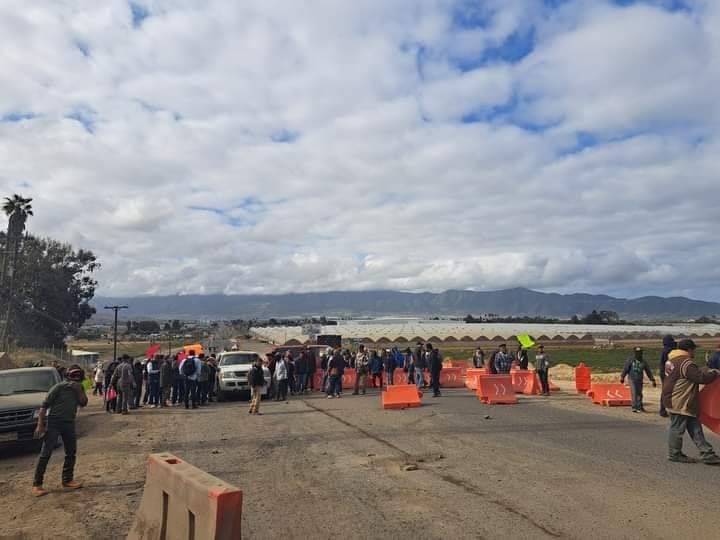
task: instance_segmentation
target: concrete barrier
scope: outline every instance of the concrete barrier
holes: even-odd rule
[[[147,475],[142,500],[133,525],[126,539],[131,540],[236,540],[241,539],[242,491],[235,487],[189,464],[169,453],[150,454],[147,463]]]

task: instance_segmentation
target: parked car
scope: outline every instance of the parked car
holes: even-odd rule
[[[50,388],[61,380],[57,370],[51,367],[38,367],[34,368],[13,369],[0,371],[0,445],[9,445],[33,441],[39,410]]]
[[[217,395],[218,401],[223,401],[232,395],[241,395],[249,400],[251,390],[248,381],[248,374],[252,366],[257,358],[263,359],[258,353],[250,351],[228,351],[217,354],[218,371],[217,376]],[[266,383],[262,391],[262,396],[267,397],[270,381],[270,370],[264,365],[263,370]]]

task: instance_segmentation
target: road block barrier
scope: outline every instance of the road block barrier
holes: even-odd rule
[[[520,370],[512,370],[510,374],[514,391],[517,393],[528,395],[535,395],[540,394],[540,385],[539,378],[534,371]]]
[[[629,387],[619,383],[593,383],[590,389],[587,393],[594,403],[606,406],[630,406],[632,401]]]
[[[591,386],[591,369],[581,362],[575,369],[575,379],[576,389],[578,393],[585,394],[590,390]]]
[[[461,388],[465,386],[465,382],[463,378],[462,368],[458,367],[449,367],[447,368],[443,368],[440,374],[440,384],[441,388]]]
[[[241,522],[243,494],[241,490],[193,466],[168,452],[148,456],[146,480],[142,500],[133,525],[127,537],[128,540],[164,540],[185,539],[208,540],[236,540],[241,538]]]
[[[716,434],[720,435],[720,379],[716,379],[713,383],[707,385],[701,390],[699,395],[700,409],[700,420],[705,426]]]
[[[511,375],[504,374],[500,375],[486,375],[478,377],[476,396],[483,402],[489,404],[517,404],[518,400],[515,394],[513,387]]]
[[[468,368],[466,371],[465,385],[468,389],[473,390],[477,390],[479,377],[489,375],[488,371],[484,368]]]
[[[402,409],[421,406],[421,398],[422,394],[415,385],[393,385],[388,387],[381,394],[381,401],[383,409]]]

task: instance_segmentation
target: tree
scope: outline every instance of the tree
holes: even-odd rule
[[[12,296],[10,303],[15,314],[9,329],[21,345],[62,347],[66,336],[75,334],[79,329],[96,311],[88,302],[93,298],[97,284],[92,273],[100,267],[93,253],[82,249],[76,251],[69,245],[49,239],[43,239],[28,235],[23,240],[23,249],[16,262],[17,271],[15,292]],[[6,246],[10,244],[7,235],[0,234],[0,246]]]

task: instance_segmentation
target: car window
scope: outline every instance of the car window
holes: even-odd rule
[[[43,371],[25,372],[0,372],[0,395],[9,395],[21,393],[42,392],[46,392],[57,382],[58,382],[54,372],[49,370],[41,370]]]
[[[220,366],[251,364],[258,358],[257,354],[240,353],[224,354],[219,363]]]

